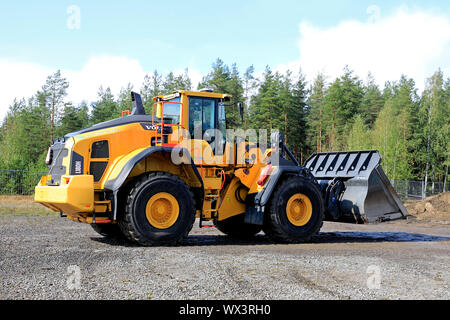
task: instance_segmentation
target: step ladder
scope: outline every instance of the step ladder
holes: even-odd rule
[[[204,204],[203,212],[200,215],[199,223],[199,227],[202,228],[216,227],[218,214],[219,201],[220,193],[220,189],[212,189],[210,190],[206,190],[210,192],[209,193],[205,195],[205,201],[210,203],[209,207],[205,208],[205,202]],[[203,224],[203,222],[207,221],[211,221],[212,218],[213,223],[211,224]]]
[[[92,222],[93,224],[104,223],[110,223],[113,221],[108,217],[103,215],[106,213],[108,216],[111,211],[111,201],[107,200],[103,200],[105,201],[94,201],[94,209],[92,218]],[[97,213],[101,213],[102,215],[97,217],[96,213]],[[96,212],[96,208],[98,211]]]

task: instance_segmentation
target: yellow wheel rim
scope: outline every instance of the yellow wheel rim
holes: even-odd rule
[[[307,224],[311,218],[312,214],[312,205],[310,200],[305,194],[298,193],[291,196],[287,203],[286,210],[287,217],[290,223],[296,226],[303,226]]]
[[[179,214],[179,207],[178,202],[175,197],[168,193],[161,192],[152,196],[147,203],[146,208],[146,215],[147,219],[152,226],[159,229],[165,229],[169,228],[177,221]]]

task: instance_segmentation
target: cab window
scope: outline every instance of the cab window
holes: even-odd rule
[[[181,112],[181,106],[180,104],[168,103],[163,103],[163,120],[165,124],[180,124]],[[160,106],[158,103],[158,108],[157,117],[160,118],[161,114]],[[180,98],[175,98],[173,99],[167,101],[174,102],[180,102]]]
[[[219,102],[218,105],[218,128],[222,134],[223,139],[225,140],[226,138],[226,119],[225,106],[224,102]]]
[[[194,133],[201,130],[202,137],[206,130],[215,128],[215,123],[216,99],[201,98],[195,97],[189,97],[189,130],[191,137],[194,137]]]

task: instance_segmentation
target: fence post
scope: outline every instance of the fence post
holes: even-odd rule
[[[425,182],[423,181],[421,181],[422,196],[422,201],[425,197]]]
[[[405,195],[405,200],[408,200],[409,186],[409,181],[405,181],[404,187]]]

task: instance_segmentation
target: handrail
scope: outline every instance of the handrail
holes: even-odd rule
[[[222,169],[220,173],[221,181],[221,186],[219,190],[220,191],[222,190],[226,180],[225,171],[223,170]]]

